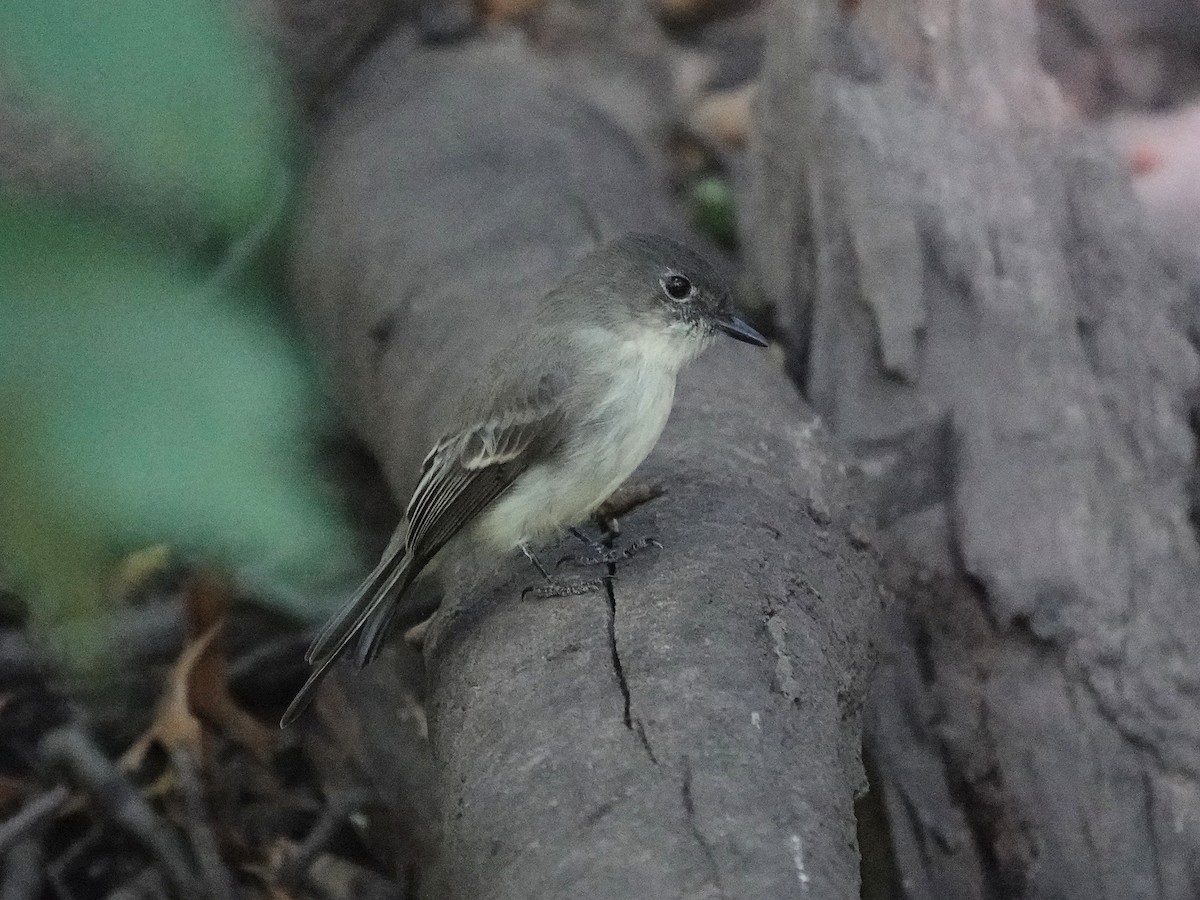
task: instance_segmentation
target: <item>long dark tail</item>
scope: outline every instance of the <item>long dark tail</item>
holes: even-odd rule
[[[388,605],[368,621],[358,637],[354,653],[355,664],[360,670],[373,662],[379,655],[393,633],[394,626],[405,629],[426,620],[436,612],[442,598],[441,591],[427,585],[424,590],[411,591],[404,596],[403,601]]]
[[[305,654],[305,660],[310,663],[316,663],[329,655],[329,650],[358,628],[380,596],[384,593],[383,588],[395,572],[408,561],[403,542],[393,539],[382,555],[380,561],[355,592],[326,623],[312,641]]]
[[[365,628],[372,643],[379,639],[379,627],[367,627],[381,617],[385,624],[392,619],[394,608],[421,570],[405,552],[402,544],[395,542],[385,552],[380,562],[356,592],[328,622],[310,645],[305,658],[316,667],[282,716],[281,727],[287,727],[307,708],[327,671]]]

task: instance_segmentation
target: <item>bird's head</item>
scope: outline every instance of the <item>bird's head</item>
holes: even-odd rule
[[[733,312],[730,288],[718,272],[698,254],[673,240],[654,235],[630,234],[601,246],[584,257],[563,283],[560,295],[586,307],[585,315],[609,329],[651,347],[661,344],[661,352],[681,364],[699,353],[719,333],[765,348],[767,340]]]

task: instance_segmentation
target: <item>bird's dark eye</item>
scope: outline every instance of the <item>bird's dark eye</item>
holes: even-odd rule
[[[692,284],[687,278],[680,275],[670,275],[664,279],[662,283],[665,291],[672,300],[681,301],[687,298],[692,293]]]

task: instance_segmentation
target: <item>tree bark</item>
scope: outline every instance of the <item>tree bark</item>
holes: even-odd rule
[[[868,745],[889,819],[900,897],[1166,898],[1200,896],[1200,558],[1187,515],[1186,483],[1195,458],[1184,400],[1197,375],[1196,355],[1174,321],[1186,294],[1145,236],[1126,178],[1094,136],[1073,124],[1036,63],[1033,4],[992,0],[866,0],[861,5],[817,0],[782,4],[772,34],[753,144],[754,172],[745,236],[763,290],[786,324],[791,365],[826,422],[866,453],[879,480],[889,571],[905,589],[885,638],[870,705]]]
[[[442,798],[442,880],[454,898],[857,897],[858,874],[852,802],[861,786],[860,713],[880,596],[861,518],[858,483],[765,353],[729,345],[716,349],[684,375],[669,431],[637,479],[661,484],[668,493],[623,519],[626,538],[653,535],[664,547],[620,564],[610,590],[582,597],[540,601],[519,599],[534,574],[519,557],[457,582],[427,644],[429,729]],[[521,44],[500,40],[443,51],[384,45],[355,73],[318,145],[294,257],[295,294],[357,428],[379,457],[397,497],[406,497],[450,400],[539,294],[595,239],[628,230],[680,231],[638,145],[608,118],[552,78],[539,59]],[[548,548],[546,560],[578,547]]]

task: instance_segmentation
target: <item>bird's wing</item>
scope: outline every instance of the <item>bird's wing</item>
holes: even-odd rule
[[[423,463],[423,474],[406,510],[404,546],[408,567],[398,597],[441,548],[511,485],[527,469],[553,451],[564,410],[560,380],[544,375],[532,390],[521,392],[503,392],[510,399],[502,406],[492,404],[481,422],[439,441]],[[360,668],[370,663],[379,652],[401,607],[396,603],[378,603],[362,624],[354,658]]]
[[[438,441],[422,463],[422,474],[401,524],[378,565],[350,599],[333,615],[311,644],[305,658],[314,665],[342,651],[356,634],[384,607],[390,594],[400,595],[451,537],[509,486],[532,463],[550,449],[547,438],[561,414],[562,393],[554,376],[541,376],[528,391],[505,392],[512,399],[500,408],[491,403],[489,412],[467,417],[473,424]]]
[[[359,634],[356,656],[362,666],[374,658],[387,634],[400,596],[441,548],[517,479],[521,473],[553,452],[565,409],[561,378],[543,374],[529,391],[499,391],[507,400],[502,406],[491,404],[487,413],[477,417],[476,423],[439,441],[423,462],[421,478],[406,511],[404,522],[379,564],[356,593],[326,625],[310,647],[306,657],[316,668],[285,714],[283,724],[293,721],[307,705],[325,672]]]
[[[520,474],[554,450],[555,437],[565,412],[560,378],[543,374],[532,388],[499,407],[493,406],[481,421],[440,441],[425,460],[422,477],[407,507],[405,547],[419,566],[426,564],[447,542],[514,482]]]

